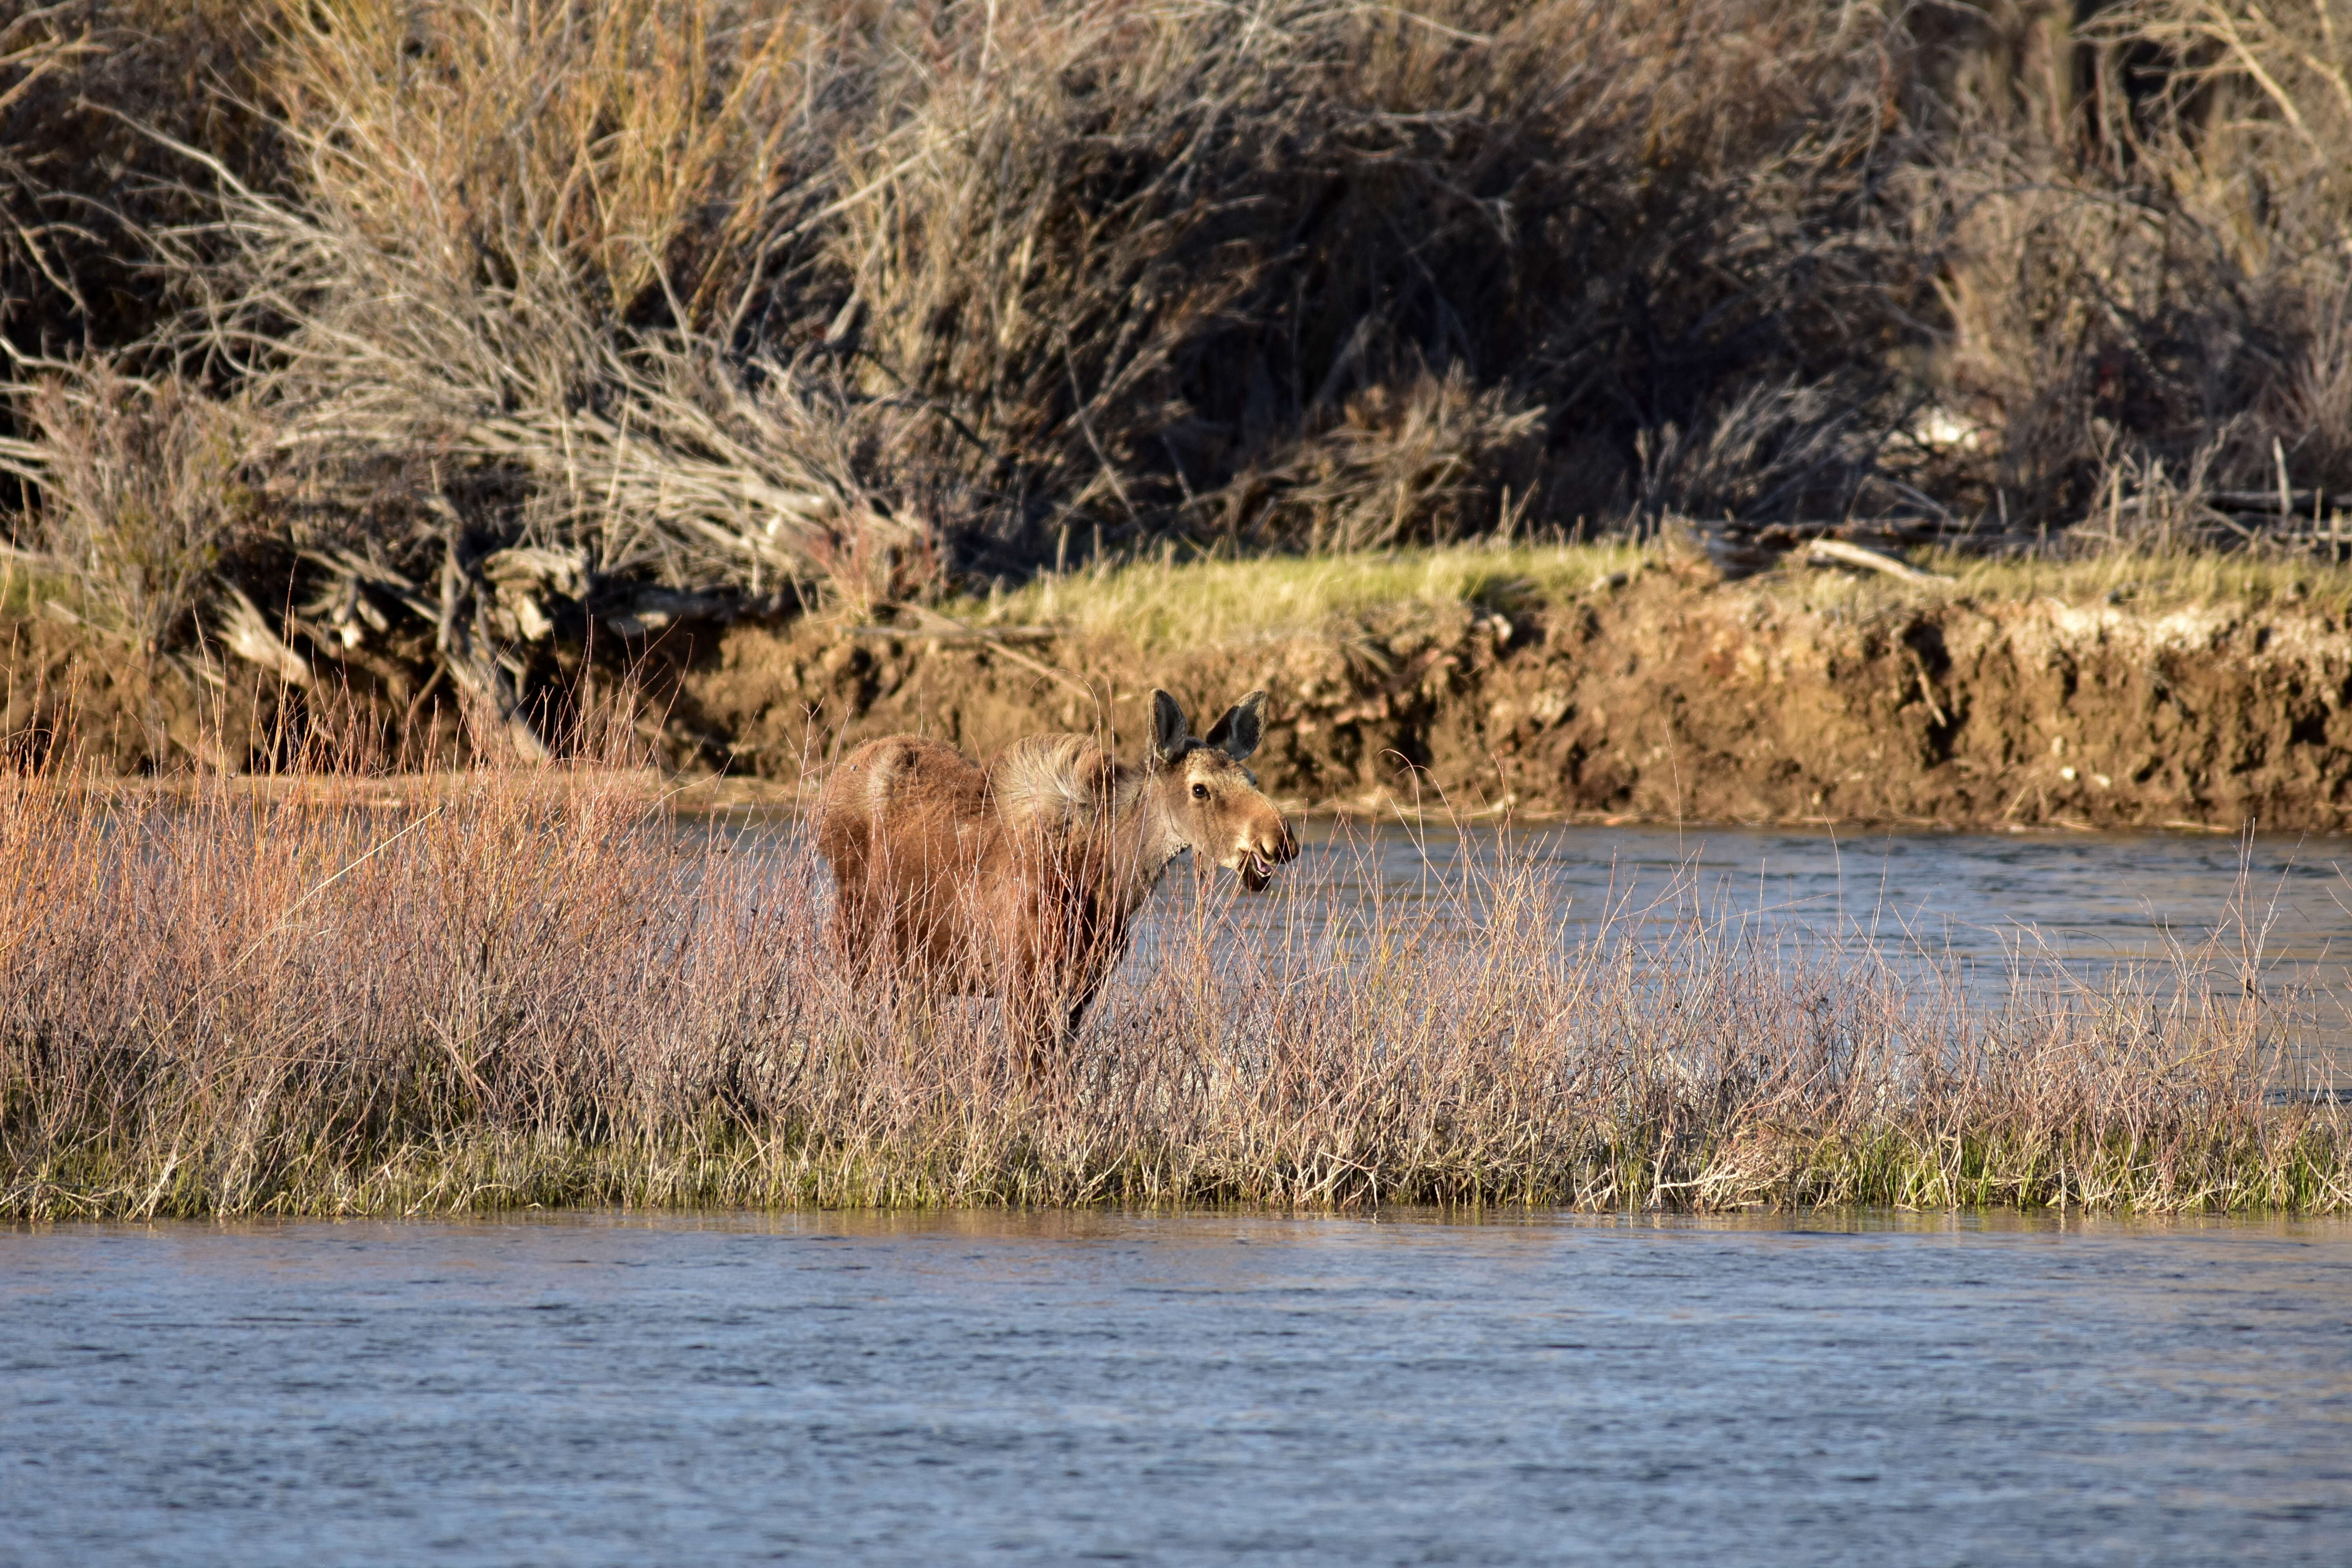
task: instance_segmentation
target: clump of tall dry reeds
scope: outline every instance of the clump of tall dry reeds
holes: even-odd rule
[[[1022,1076],[992,1003],[853,994],[824,953],[823,868],[791,833],[744,837],[667,816],[640,775],[544,770],[161,794],[12,775],[0,783],[0,1212],[16,1216],[451,1209],[529,1204],[1486,1203],[1696,1206],[1829,1203],[2077,1205],[2145,1209],[2352,1206],[2352,1128],[2341,1105],[2305,1097],[2273,1003],[2235,949],[2188,955],[2178,984],[2131,976],[2100,988],[2023,983],[1987,1003],[1948,968],[1781,951],[1725,911],[1626,921],[1572,942],[1532,867],[1507,863],[1400,907],[1321,904],[1312,884],[1247,922],[1221,897],[1175,898],[1068,1058],[1038,1084]]]

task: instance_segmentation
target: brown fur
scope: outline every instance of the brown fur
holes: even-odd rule
[[[1205,742],[1191,738],[1174,699],[1154,691],[1154,731],[1143,767],[1125,766],[1087,736],[1063,733],[1017,742],[985,770],[952,747],[910,736],[892,736],[858,747],[835,769],[818,797],[817,846],[831,865],[839,892],[831,936],[844,961],[861,975],[881,969],[942,990],[1000,994],[1025,1050],[1074,1033],[1097,989],[1128,948],[1135,917],[1173,858],[1190,849],[1215,858],[1256,891],[1297,849],[1290,830],[1243,763],[1259,739],[1265,693],[1253,692],[1221,719]]]

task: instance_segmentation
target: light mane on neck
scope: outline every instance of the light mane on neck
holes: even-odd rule
[[[1034,737],[1016,742],[998,758],[990,772],[991,792],[999,816],[1008,827],[1062,834],[1081,830],[1121,814],[1120,770],[1115,759],[1086,734],[1066,733]]]
[[[1041,833],[1076,847],[1087,838],[1110,853],[1123,907],[1132,910],[1151,891],[1174,858],[1187,847],[1175,834],[1145,772],[1122,765],[1087,734],[1066,733],[1028,738],[1010,746],[990,769],[990,789],[999,818],[1013,831]]]

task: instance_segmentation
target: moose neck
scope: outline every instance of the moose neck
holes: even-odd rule
[[[1114,805],[1105,827],[1105,840],[1101,846],[1108,861],[1109,903],[1122,921],[1132,915],[1150,895],[1175,858],[1191,846],[1177,828],[1154,773],[1121,767],[1114,789]]]

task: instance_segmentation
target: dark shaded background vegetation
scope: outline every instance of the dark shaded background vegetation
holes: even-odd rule
[[[458,695],[529,752],[551,728],[541,705],[595,646],[626,656],[668,626],[832,600],[868,607],[1122,552],[1362,549],[1505,533],[1644,531],[1664,521],[1880,528],[1999,549],[2270,542],[2246,514],[2352,508],[2352,12],[2347,0],[2011,0],[1906,5],[1776,0],[1433,0],[1427,5],[997,0],[73,0],[0,13],[0,325],[14,364],[4,439],[11,605],[76,623],[158,681],[200,691],[244,670],[414,711],[429,688]]]

